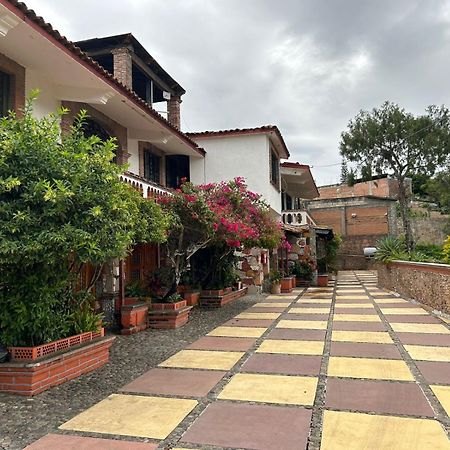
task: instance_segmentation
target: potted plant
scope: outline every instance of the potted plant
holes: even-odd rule
[[[282,277],[280,272],[277,270],[272,270],[270,273],[269,278],[270,286],[270,290],[272,294],[280,294],[281,292],[281,281]]]
[[[317,282],[317,286],[322,287],[326,287],[328,284],[328,277],[326,260],[327,259],[323,258],[322,259],[318,259],[317,264],[318,269]]]
[[[293,272],[296,276],[296,286],[305,286],[309,285],[312,279],[313,275],[313,267],[309,262],[302,260],[296,261],[293,268]]]

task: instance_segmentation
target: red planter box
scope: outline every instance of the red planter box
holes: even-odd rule
[[[322,287],[326,287],[328,284],[328,276],[327,274],[317,275],[317,286]]]
[[[293,288],[292,283],[293,280],[292,277],[285,277],[281,279],[281,292],[284,293],[288,293],[292,292]]]
[[[121,309],[121,323],[123,327],[121,330],[121,335],[127,335],[134,334],[138,332],[142,331],[148,328],[148,303],[139,299],[133,298],[124,298],[124,304]]]
[[[14,361],[0,364],[0,392],[29,396],[38,394],[52,387],[60,384],[101,367],[109,361],[109,350],[115,338],[116,337],[101,337],[96,340],[46,357],[42,357],[39,361],[31,362],[19,361]]]
[[[149,312],[149,325],[151,328],[162,329],[173,329],[181,327],[188,322],[189,317],[189,313],[193,306],[186,306],[186,300],[172,304],[152,304],[152,308]],[[178,305],[177,307],[169,308],[153,308],[155,305],[172,306]]]
[[[201,297],[207,297],[211,296],[212,297],[223,296],[231,292],[232,292],[232,287],[228,287],[223,289],[217,290],[202,290],[201,293]]]
[[[200,292],[185,292],[184,295],[184,300],[185,300],[187,305],[190,306],[194,306],[198,305],[200,297]]]
[[[180,301],[173,303],[152,303],[151,306],[151,310],[159,310],[163,311],[168,310],[177,310],[183,308],[187,306],[186,300],[180,300]]]
[[[100,328],[98,332],[87,332],[65,338],[42,345],[31,347],[8,347],[8,351],[10,352],[12,361],[30,361],[47,356],[52,355],[52,354],[93,340],[104,336],[104,328]]]
[[[202,290],[202,294],[200,298],[200,306],[207,308],[220,308],[226,304],[238,299],[246,295],[248,288],[244,287],[243,289],[235,291],[229,291],[228,293],[224,293],[224,295],[212,296],[204,296]]]

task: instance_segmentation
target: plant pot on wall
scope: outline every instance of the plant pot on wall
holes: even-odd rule
[[[319,274],[317,277],[317,286],[322,287],[326,287],[328,284],[328,274]]]

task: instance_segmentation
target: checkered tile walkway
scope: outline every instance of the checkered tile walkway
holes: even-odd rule
[[[402,450],[450,449],[448,434],[450,427],[450,330],[447,320],[431,314],[422,307],[378,288],[375,272],[339,272],[337,282],[326,288],[297,289],[292,295],[272,295],[211,332],[124,387],[120,393],[112,395],[60,426],[58,432],[44,437],[27,448],[32,449],[187,449],[242,448],[249,449]]]

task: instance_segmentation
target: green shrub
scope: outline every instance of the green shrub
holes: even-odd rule
[[[279,270],[272,270],[269,275],[269,280],[271,284],[278,284],[281,282],[282,276]]]
[[[377,251],[373,257],[377,260],[386,263],[399,259],[408,259],[405,242],[403,238],[392,236],[387,236],[381,239],[376,243]]]
[[[313,270],[311,266],[308,262],[304,261],[296,261],[292,269],[292,274],[293,274],[301,280],[310,281],[312,280],[313,272]]]
[[[87,114],[82,113],[68,133],[61,134],[60,122],[65,110],[38,120],[32,114],[32,101],[29,101],[22,117],[16,117],[14,113],[0,119],[0,343],[9,346],[25,346],[38,345],[73,334],[74,330],[87,332],[98,321],[91,308],[79,300],[88,295],[102,271],[102,265],[111,259],[124,257],[135,242],[164,241],[168,220],[157,204],[146,200],[118,178],[124,169],[113,162],[115,144],[113,140],[103,142],[97,136],[86,137],[83,133],[83,121]],[[79,284],[79,275],[86,264],[94,266],[94,275],[88,282],[84,293],[76,294]]]
[[[442,253],[443,255],[443,262],[450,264],[450,235],[449,235],[446,240],[444,244]]]

